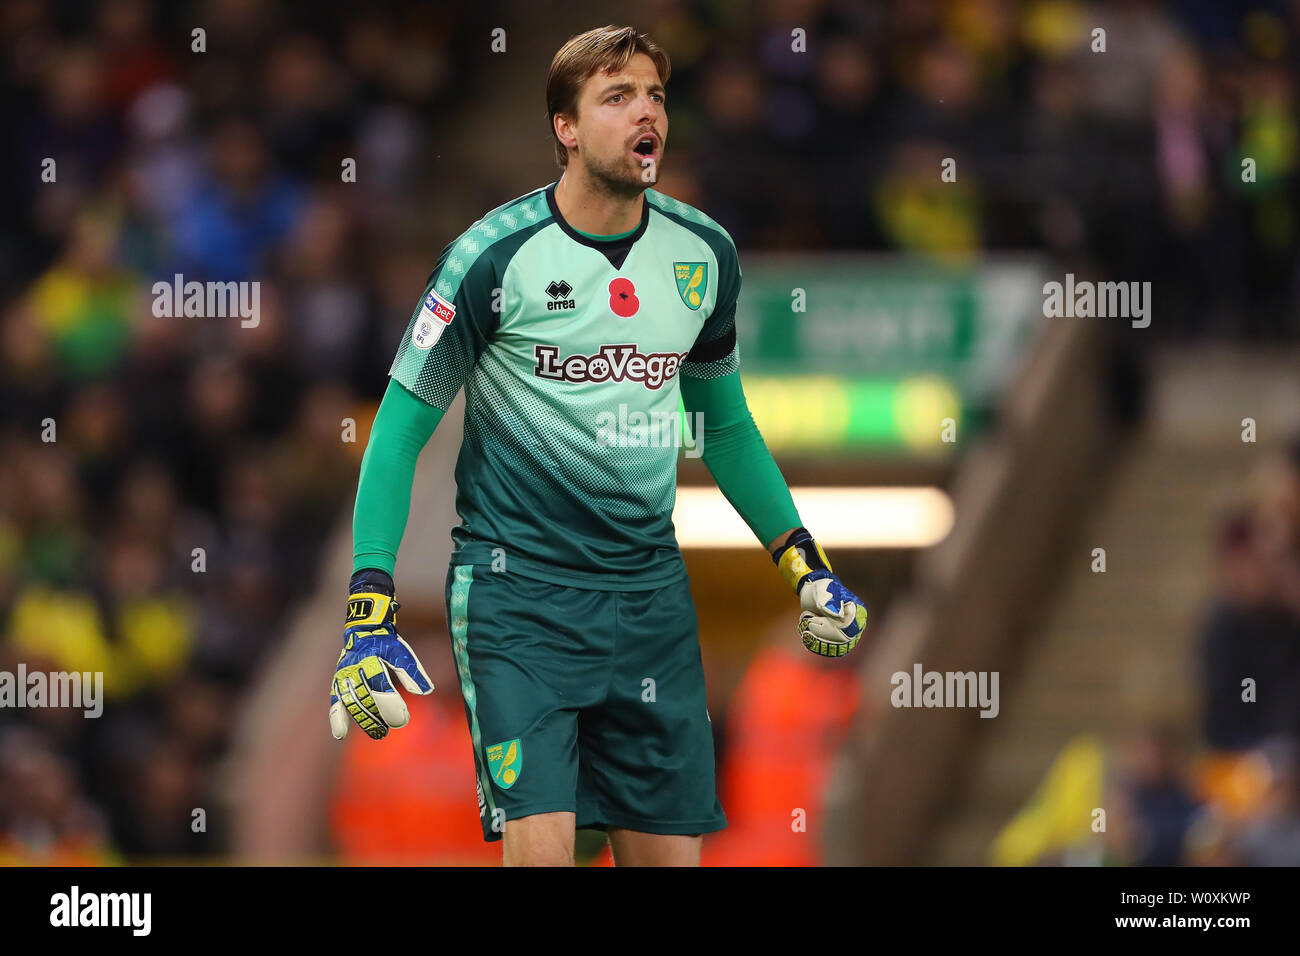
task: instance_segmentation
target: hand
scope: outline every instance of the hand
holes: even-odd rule
[[[383,739],[391,728],[403,728],[409,721],[409,711],[403,699],[393,686],[390,672],[395,672],[405,688],[412,693],[427,695],[435,688],[412,649],[397,633],[394,614],[401,605],[393,599],[394,589],[391,575],[375,569],[364,569],[354,574],[350,586],[344,644],[332,681],[329,712],[332,735],[343,740],[349,729],[348,715],[373,739]]]
[[[824,552],[805,528],[797,528],[773,554],[782,575],[799,597],[802,610],[797,629],[805,647],[820,656],[842,657],[856,647],[862,637],[868,614],[864,603],[842,583],[832,570]]]

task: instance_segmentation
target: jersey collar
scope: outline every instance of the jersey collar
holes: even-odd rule
[[[593,239],[575,230],[562,216],[554,196],[558,181],[546,187],[545,194],[549,209],[555,221],[565,234],[574,241],[597,250],[604,254],[616,269],[621,268],[622,264],[634,243],[644,235],[649,221],[650,202],[643,197],[643,208],[640,222],[636,230],[626,237],[610,240]]]

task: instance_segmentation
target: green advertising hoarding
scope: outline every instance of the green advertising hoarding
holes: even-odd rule
[[[961,268],[900,256],[844,255],[789,256],[746,255],[737,322],[745,387],[756,422],[773,448],[840,448],[894,446],[918,449],[941,445],[941,420],[981,421],[1015,371],[1042,318],[1043,264],[1029,257],[989,257]],[[806,415],[806,396],[817,395],[819,415]]]

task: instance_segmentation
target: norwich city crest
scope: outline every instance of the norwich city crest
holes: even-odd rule
[[[692,310],[698,310],[703,303],[707,285],[707,263],[701,262],[674,262],[674,271],[678,292],[684,303]]]
[[[522,768],[522,750],[519,738],[487,747],[487,755],[490,773],[497,786],[504,790],[509,789],[517,780]]]

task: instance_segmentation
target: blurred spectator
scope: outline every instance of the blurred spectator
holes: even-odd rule
[[[112,218],[102,214],[88,213],[77,218],[66,253],[34,283],[29,294],[34,319],[51,343],[64,372],[74,380],[111,372],[121,360],[128,344],[130,316],[138,312],[138,292],[133,277],[120,270],[114,261],[116,225]]]
[[[1114,840],[1093,830],[1096,809],[1102,806],[1107,783],[1108,756],[1105,742],[1097,735],[1081,734],[1068,742],[1056,757],[1036,789],[1018,812],[999,832],[990,846],[989,861],[998,866],[1022,866],[1050,864],[1099,864],[1115,855]]]
[[[1267,751],[1271,780],[1264,806],[1257,817],[1245,825],[1234,847],[1239,864],[1249,866],[1300,866],[1300,762],[1294,742],[1273,744]]]
[[[208,163],[205,173],[182,202],[171,225],[176,270],[191,280],[242,281],[251,279],[268,266],[267,255],[289,235],[303,199],[300,186],[272,168],[262,132],[248,119],[233,115],[219,123],[213,132],[208,144]]]
[[[1169,724],[1156,723],[1143,727],[1119,743],[1091,734],[1080,734],[1065,745],[1023,808],[1003,827],[991,846],[990,859],[996,865],[1100,865],[1181,866],[1187,835],[1201,810],[1188,782],[1188,765],[1175,731]]]
[[[1202,682],[1204,690],[1204,733],[1206,745],[1215,750],[1238,751],[1251,748],[1269,736],[1294,730],[1297,682],[1300,678],[1300,629],[1295,616],[1280,602],[1277,568],[1266,553],[1259,528],[1248,514],[1237,514],[1228,520],[1218,540],[1218,589],[1200,636]]]
[[[703,865],[765,865],[810,866],[820,863],[821,807],[832,759],[842,744],[850,722],[863,702],[858,672],[849,661],[818,657],[791,643],[788,623],[783,622],[748,666],[732,698],[726,720],[727,735],[719,778],[720,797],[729,821],[726,830],[705,837],[702,855]]]
[[[1123,827],[1127,841],[1124,853],[1128,864],[1138,866],[1178,866],[1184,862],[1183,850],[1187,833],[1200,810],[1187,778],[1187,762],[1177,733],[1171,725],[1159,724],[1144,728],[1130,739],[1123,755],[1121,794],[1122,811],[1128,816]]]
[[[153,28],[151,3],[146,0],[107,0],[97,8],[99,45],[104,54],[104,99],[115,112],[121,113],[146,89],[173,76],[176,71],[175,58],[156,36]]]
[[[1277,757],[1272,748],[1292,748],[1300,737],[1300,583],[1300,441],[1286,457],[1266,464],[1258,473],[1249,501],[1227,519],[1219,535],[1216,593],[1200,637],[1205,750],[1197,763],[1197,785],[1201,795],[1215,806],[1224,840],[1234,832],[1231,828],[1266,814],[1270,798],[1276,806]],[[1221,841],[1214,852],[1228,852]]]
[[[108,841],[102,817],[80,792],[73,766],[45,747],[37,735],[27,730],[7,728],[0,732],[0,865],[34,865],[75,866],[111,864],[117,861]]]

